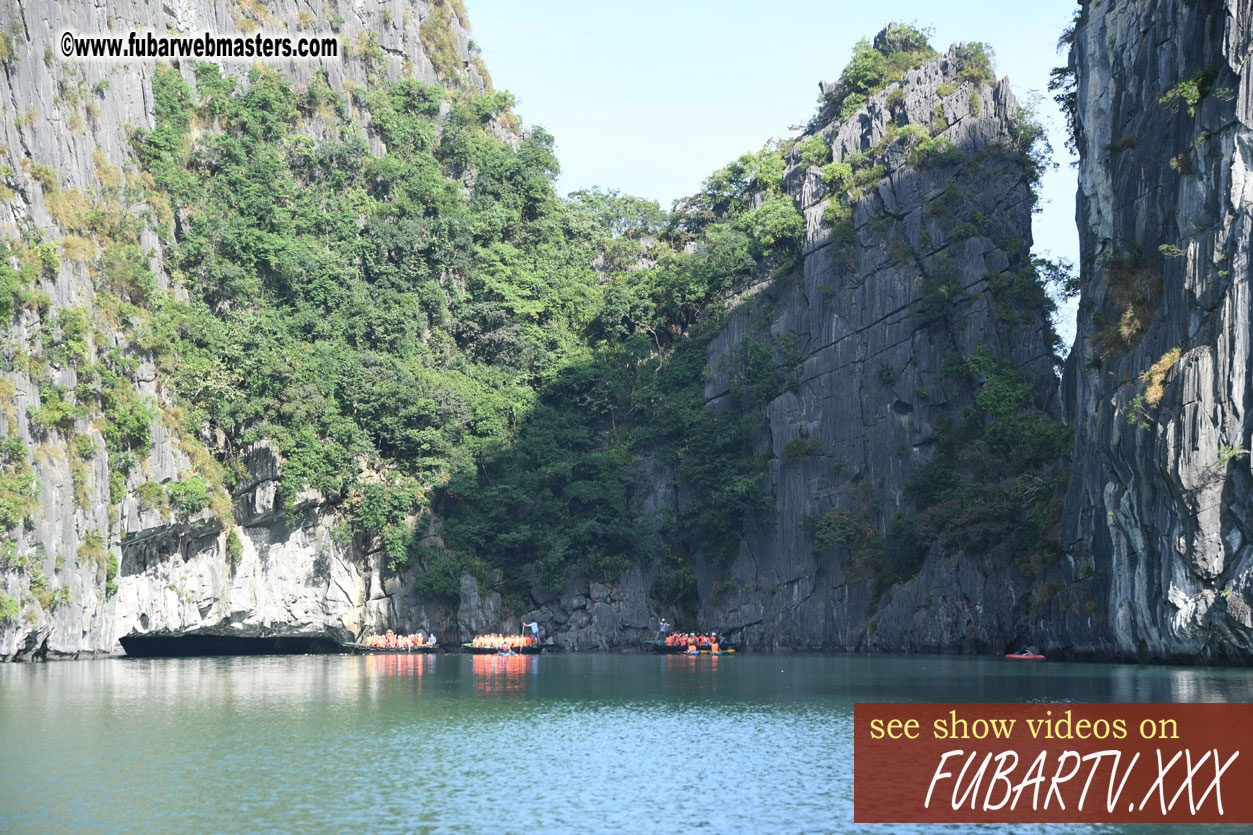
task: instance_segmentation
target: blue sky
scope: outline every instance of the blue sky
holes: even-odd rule
[[[1078,6],[1071,0],[1040,0],[1030,3],[887,0],[881,3],[792,0],[771,4],[733,0],[611,3],[563,0],[466,0],[475,39],[498,88],[510,90],[517,98],[516,110],[526,125],[541,125],[555,136],[563,172],[557,186],[564,192],[598,185],[657,200],[667,209],[674,199],[695,192],[706,175],[745,152],[759,148],[769,139],[794,135],[789,126],[804,124],[815,110],[819,79],[836,79],[860,37],[872,37],[887,22],[896,20],[933,28],[932,44],[942,51],[955,41],[984,41],[994,48],[998,75],[1008,76],[1021,102],[1039,93],[1038,113],[1049,128],[1058,168],[1044,179],[1044,207],[1034,221],[1035,250],[1078,260],[1074,216],[1075,173],[1064,147],[1063,119],[1046,91],[1050,68],[1065,63],[1055,44]],[[1063,313],[1063,340],[1073,338],[1073,308]]]

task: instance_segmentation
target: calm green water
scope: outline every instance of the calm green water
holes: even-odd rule
[[[141,830],[216,832],[258,831],[715,832],[934,831],[943,827],[855,827],[852,822],[852,710],[855,701],[1253,701],[1253,670],[1061,664],[1017,665],[996,660],[923,657],[803,656],[664,657],[645,655],[558,655],[541,657],[445,656],[308,656],[138,660],[0,665],[0,831]],[[1014,831],[1115,832],[1119,829],[1071,826],[1015,827]],[[1212,833],[1247,829],[1207,827]]]

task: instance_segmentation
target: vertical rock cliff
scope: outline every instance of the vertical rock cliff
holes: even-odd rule
[[[1077,84],[1074,116],[1080,160],[1078,217],[1083,261],[1077,340],[1066,367],[1063,398],[1075,431],[1075,452],[1064,521],[1065,547],[1080,579],[1058,597],[1041,629],[1049,643],[1078,652],[1146,659],[1247,661],[1253,653],[1253,547],[1250,526],[1250,277],[1253,129],[1253,6],[1243,0],[1152,0],[1142,3],[1096,2],[1081,4],[1070,57]],[[1098,601],[1095,619],[1076,605],[1079,597]]]
[[[315,492],[300,496],[294,516],[277,505],[278,459],[265,443],[241,454],[245,471],[227,488],[212,452],[224,439],[185,426],[153,361],[161,338],[135,333],[136,305],[157,294],[185,300],[186,293],[167,267],[176,223],[169,202],[137,163],[132,132],[156,126],[155,74],[165,61],[68,59],[58,52],[62,33],[102,34],[325,35],[337,36],[341,52],[333,58],[265,62],[301,88],[317,77],[338,93],[365,86],[370,76],[455,85],[475,91],[490,87],[459,2],[351,3],[332,2],[48,3],[19,0],[0,9],[0,234],[6,332],[0,389],[4,466],[0,497],[7,532],[0,568],[0,659],[79,656],[116,651],[118,639],[128,633],[350,636],[365,627],[457,629],[453,611],[422,608],[407,577],[386,571],[379,541],[335,535],[339,517],[324,508]],[[315,115],[300,128],[315,139],[334,133],[330,119]],[[252,61],[224,64],[243,83]],[[177,64],[183,80],[194,84],[193,60]],[[366,132],[377,150],[378,133]]]
[[[858,106],[828,109],[789,154],[785,185],[805,214],[806,232],[801,265],[790,281],[777,281],[765,303],[743,302],[709,348],[708,401],[712,409],[745,409],[734,393],[752,351],[763,346],[789,377],[783,390],[754,405],[763,416],[757,447],[767,458],[769,510],[751,524],[736,557],[724,568],[708,562],[701,578],[702,618],[752,646],[944,651],[998,648],[1019,634],[1037,582],[1017,532],[1035,504],[1000,433],[1010,421],[1036,421],[1042,433],[1060,437],[1050,309],[1030,260],[1034,140],[1006,81],[995,82],[979,50],[961,46],[909,70]],[[1054,451],[1033,461],[1041,497],[1049,494],[1058,457]],[[893,54],[902,30],[889,27],[874,43],[881,54]],[[828,155],[832,162],[823,168],[804,160]]]

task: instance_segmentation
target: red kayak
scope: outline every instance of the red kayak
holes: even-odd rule
[[[1011,653],[1004,656],[1007,660],[1034,661],[1044,661],[1046,656],[1037,654],[1025,654]]]

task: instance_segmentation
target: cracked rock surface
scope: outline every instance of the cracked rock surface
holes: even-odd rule
[[[1078,214],[1083,260],[1077,341],[1065,371],[1063,395],[1077,441],[1064,521],[1064,544],[1072,559],[1091,573],[1097,617],[1077,617],[1072,595],[1058,595],[1048,627],[1047,642],[1089,653],[1141,659],[1248,663],[1253,656],[1253,546],[1250,542],[1251,459],[1250,248],[1253,231],[1253,46],[1253,5],[1246,0],[1195,3],[1152,0],[1141,3],[1086,4],[1075,31],[1071,62],[1078,72],[1077,108],[1080,153]],[[1147,371],[1165,365],[1160,401],[1145,401]],[[1112,339],[1111,324],[1125,321],[1129,308],[1138,322],[1130,339]],[[1175,348],[1180,352],[1173,366],[1161,361]]]
[[[1012,641],[1028,586],[1002,555],[932,555],[916,578],[892,588],[882,601],[844,546],[816,551],[801,521],[839,507],[873,523],[881,534],[897,510],[911,511],[904,487],[913,473],[934,454],[937,415],[969,405],[969,395],[947,379],[942,362],[951,345],[969,356],[981,345],[1041,381],[1037,399],[1048,412],[1058,412],[1049,327],[1041,321],[1002,326],[990,296],[988,279],[1009,269],[1012,258],[1002,245],[1029,248],[1032,196],[1022,165],[996,152],[1008,144],[1017,106],[1007,81],[977,86],[961,79],[952,50],[878,93],[857,114],[812,130],[830,143],[835,163],[879,146],[892,125],[941,125],[940,135],[965,152],[959,162],[911,165],[907,153],[892,145],[881,156],[886,175],[853,204],[854,246],[840,246],[823,216],[829,201],[819,168],[801,168],[794,151],[783,181],[805,214],[807,229],[801,273],[773,305],[742,305],[711,344],[706,398],[712,408],[736,408],[729,397],[735,346],[745,339],[794,343],[800,358],[794,384],[765,405],[766,426],[758,440],[758,450],[770,453],[769,474],[773,508],[768,519],[752,528],[729,570],[730,588],[713,568],[701,572],[702,619],[752,648],[977,651]],[[943,258],[955,265],[963,293],[948,323],[928,322],[918,312],[922,281],[934,275]],[[786,455],[785,446],[805,442],[804,456]],[[977,235],[958,230],[976,220]]]

